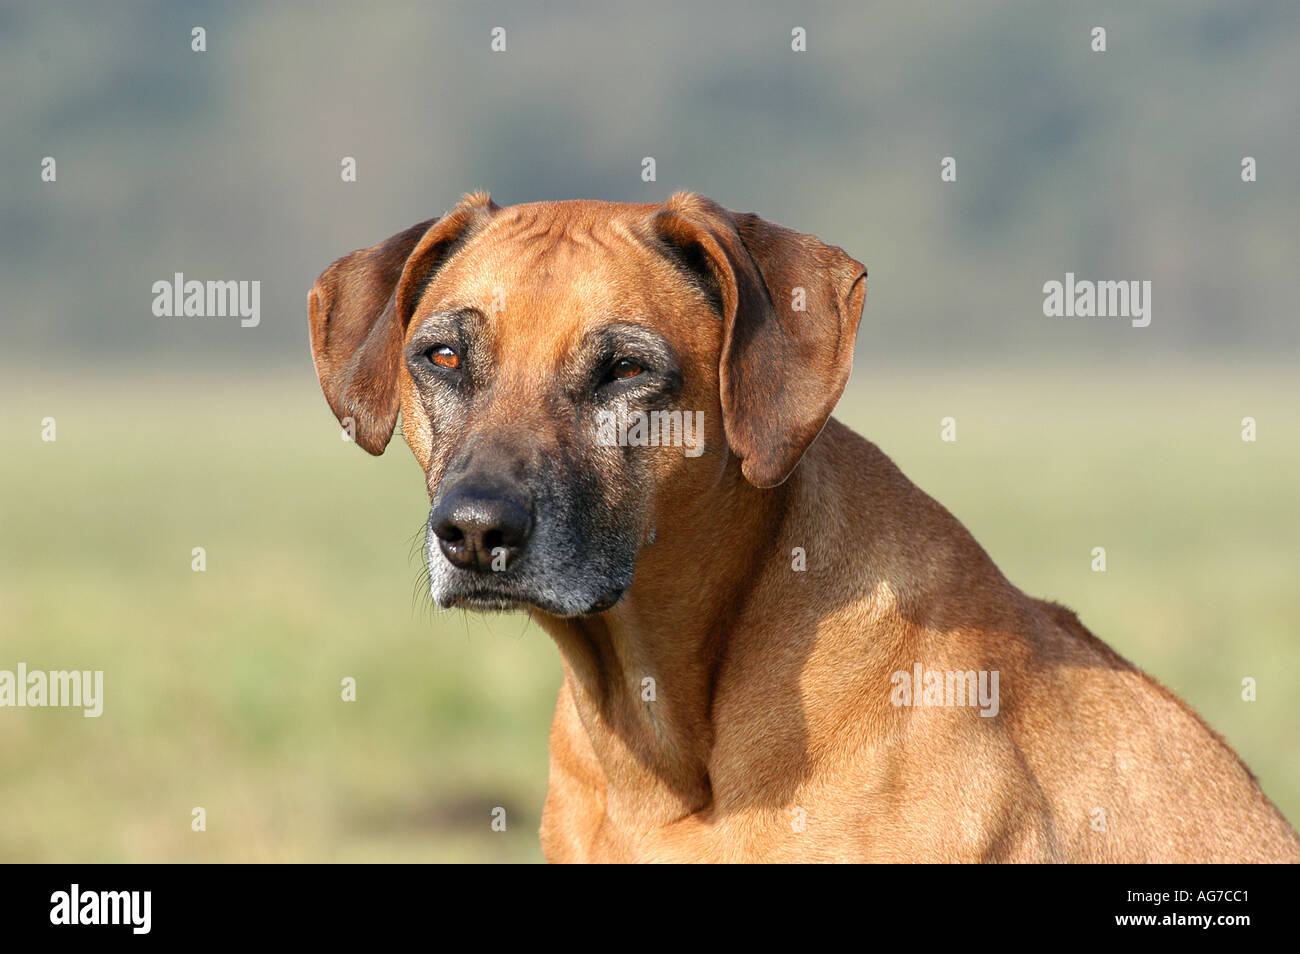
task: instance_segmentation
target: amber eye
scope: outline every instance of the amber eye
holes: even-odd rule
[[[629,359],[622,359],[615,363],[611,371],[611,377],[615,379],[621,379],[630,378],[642,374],[644,369],[641,365],[636,362]]]
[[[444,345],[437,345],[426,351],[426,356],[431,363],[449,369],[458,369],[460,365],[460,357],[451,347]]]

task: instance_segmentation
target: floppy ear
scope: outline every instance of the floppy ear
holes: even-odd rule
[[[727,441],[742,463],[742,474],[754,485],[765,489],[784,482],[823,427],[848,380],[856,335],[864,304],[866,268],[838,248],[826,245],[815,238],[767,222],[753,214],[732,214],[707,198],[680,192],[652,217],[651,226],[659,237],[705,270],[722,312],[723,336],[719,370],[721,404]]]
[[[396,424],[400,402],[398,380],[406,329],[418,299],[439,265],[472,233],[473,227],[498,208],[484,192],[469,195],[446,217],[424,221],[378,244],[340,258],[321,274],[308,296],[311,347],[316,370],[330,408],[345,427],[351,422],[357,443],[370,454],[381,454],[390,440]]]

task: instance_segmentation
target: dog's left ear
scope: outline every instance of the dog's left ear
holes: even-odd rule
[[[847,382],[865,296],[866,268],[840,249],[749,214],[732,214],[706,198],[680,192],[649,220],[654,233],[694,267],[703,266],[710,291],[715,292],[724,322],[719,371],[721,404],[727,442],[741,460],[743,474],[750,483],[762,488],[777,486],[787,478],[826,423]]]
[[[381,454],[390,440],[396,424],[400,402],[398,380],[406,329],[421,295],[437,268],[498,209],[486,193],[471,193],[445,217],[424,221],[370,248],[359,250],[339,259],[321,274],[308,296],[311,348],[320,383],[330,406],[341,423],[352,428],[357,444],[371,454]]]

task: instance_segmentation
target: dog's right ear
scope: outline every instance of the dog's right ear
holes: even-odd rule
[[[375,455],[382,454],[395,429],[400,403],[398,381],[406,330],[413,311],[438,266],[498,209],[485,192],[467,195],[458,206],[442,218],[424,221],[370,248],[359,250],[336,261],[321,274],[308,296],[311,347],[318,378],[331,410],[364,450]]]
[[[866,268],[839,248],[766,221],[753,214],[734,214],[702,196],[677,192],[648,221],[656,239],[672,248],[683,265],[705,279],[705,288],[719,310],[723,323],[719,373],[719,397],[728,447],[740,459],[743,476],[757,488],[771,488],[786,480],[826,423],[849,378],[856,335],[864,304]]]

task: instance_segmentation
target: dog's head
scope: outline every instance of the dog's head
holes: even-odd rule
[[[500,207],[478,192],[440,219],[430,220],[333,263],[309,293],[311,345],[320,381],[332,410],[365,451],[383,453],[401,411],[404,437],[426,473],[431,506],[425,547],[432,593],[437,604],[484,610],[532,606],[560,617],[608,610],[632,584],[639,551],[686,501],[697,507],[730,479],[767,489],[784,481],[822,428],[846,384],[865,293],[865,268],[837,248],[691,194],[678,194],[662,206],[576,201]]]

